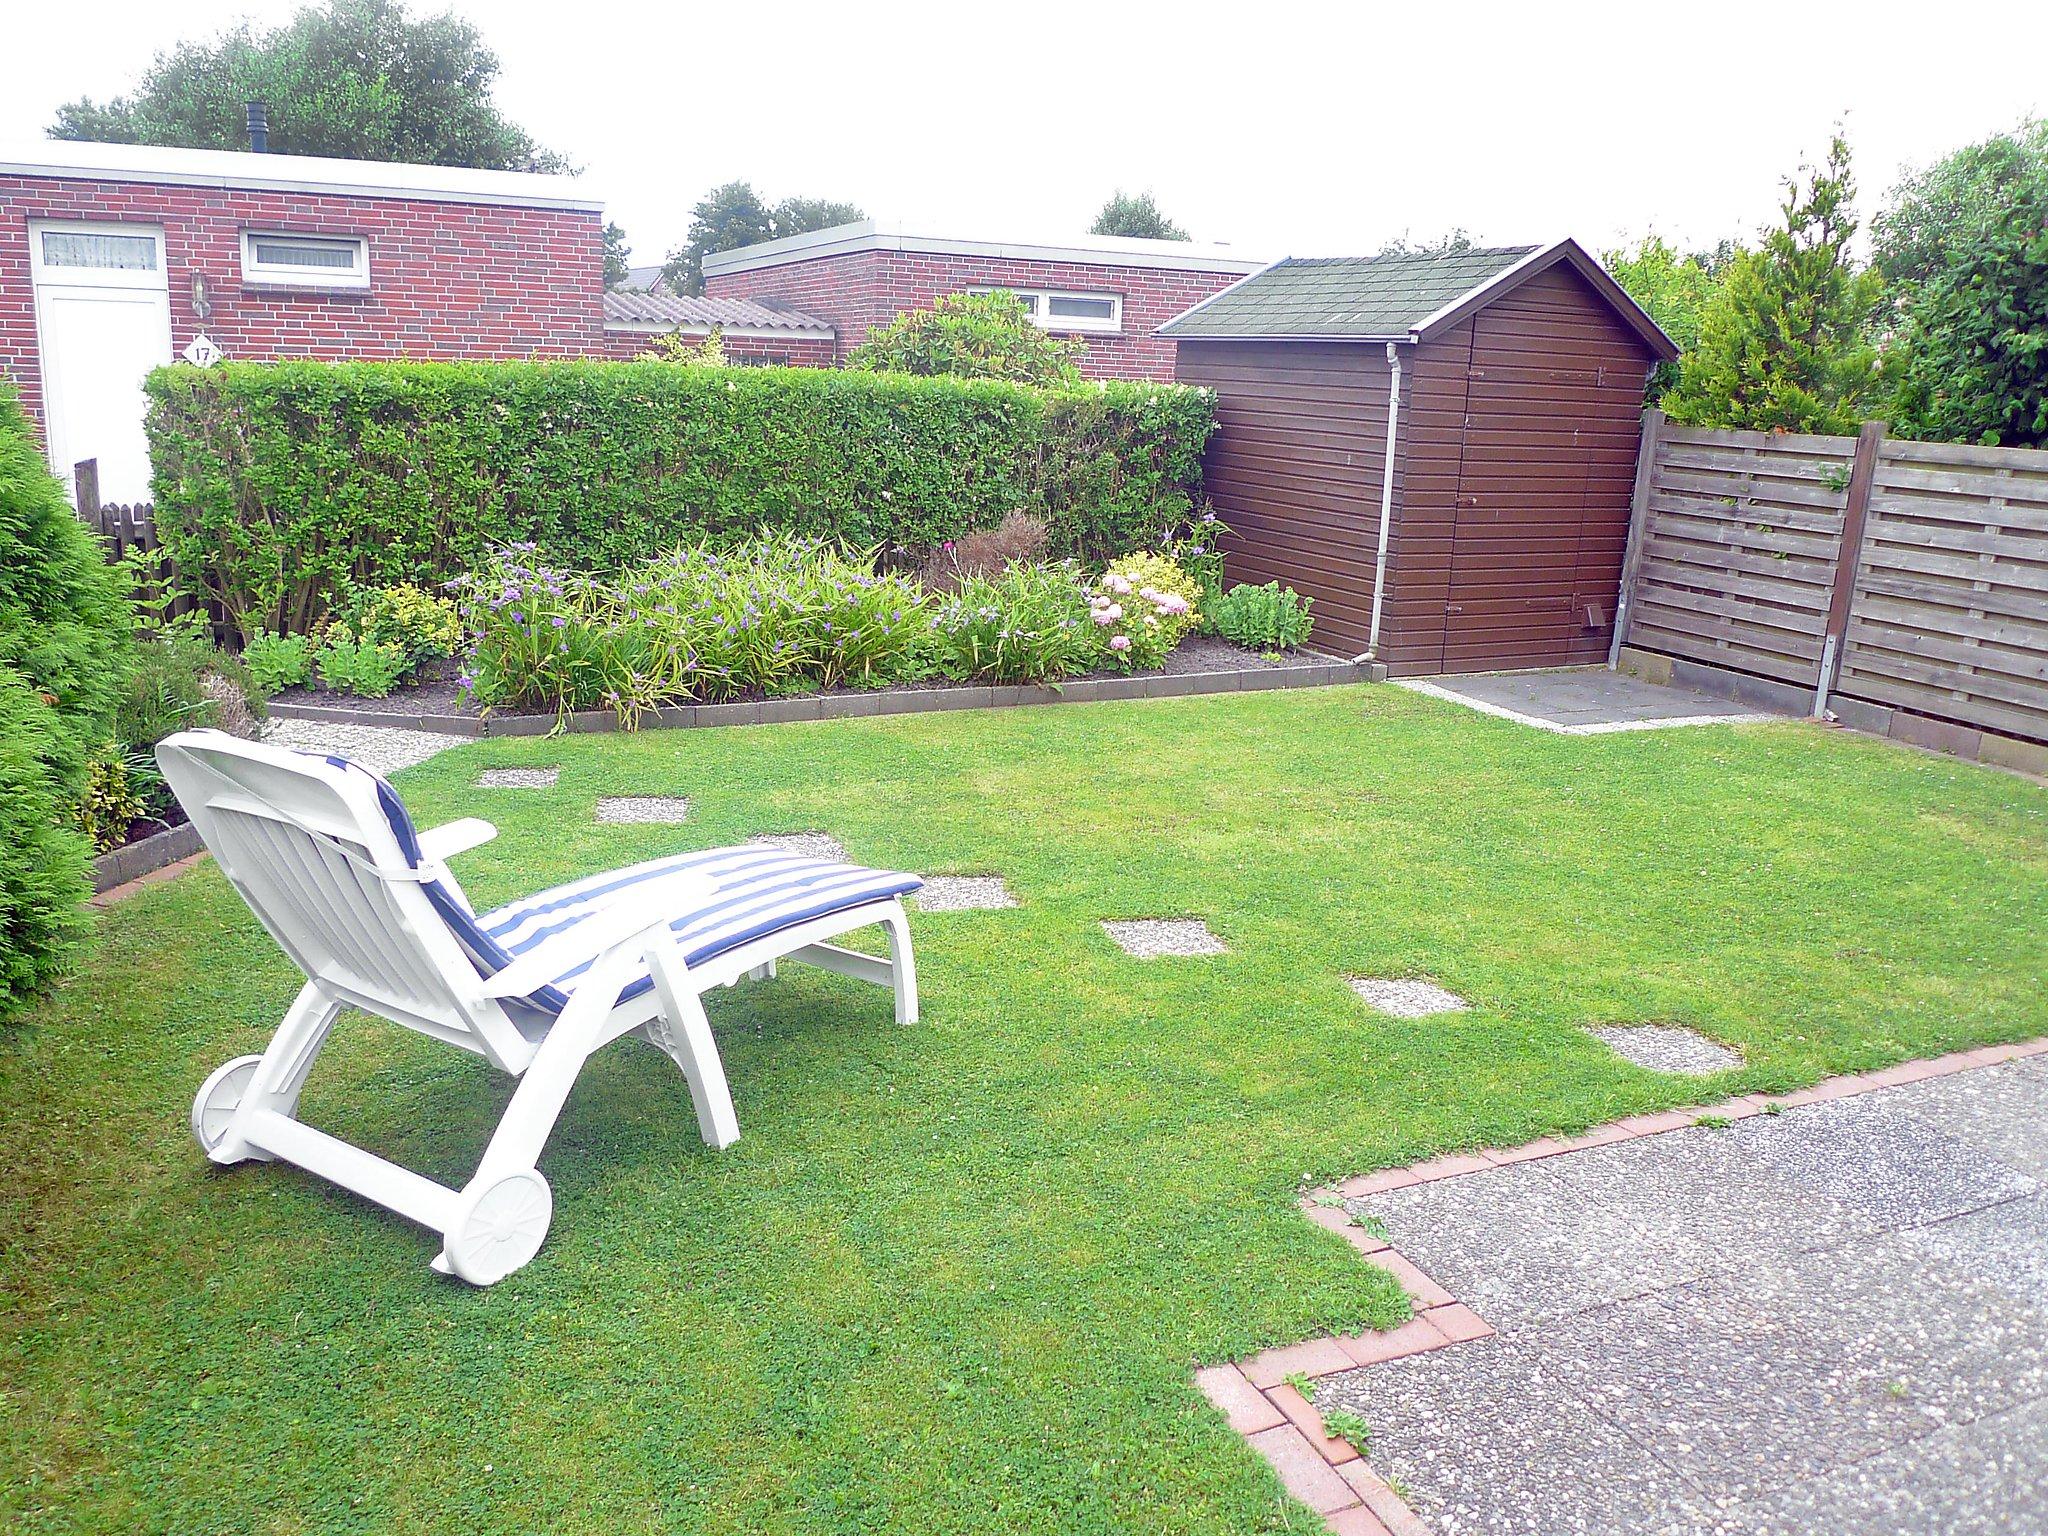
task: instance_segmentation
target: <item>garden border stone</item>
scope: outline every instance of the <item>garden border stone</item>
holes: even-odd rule
[[[1386,665],[1323,658],[1292,665],[1151,676],[1083,678],[1059,685],[964,685],[935,688],[903,688],[732,703],[665,706],[644,715],[637,729],[684,729],[978,709],[1205,695],[1385,681]],[[547,735],[559,729],[577,733],[599,733],[623,729],[611,711],[582,711],[563,716],[425,714],[272,701],[268,710],[274,717],[427,731],[477,739]]]
[[[203,851],[204,843],[198,828],[189,822],[156,833],[93,858],[93,886],[95,895],[101,895],[153,872]]]

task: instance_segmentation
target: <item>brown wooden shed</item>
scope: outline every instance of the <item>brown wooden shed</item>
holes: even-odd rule
[[[1568,239],[1549,246],[1484,249],[1434,256],[1285,260],[1249,277],[1161,327],[1177,344],[1177,379],[1218,390],[1220,425],[1207,453],[1207,489],[1233,534],[1225,543],[1233,581],[1280,581],[1313,598],[1319,647],[1382,659],[1395,675],[1567,665],[1606,660],[1627,534],[1645,388],[1653,366],[1677,348],[1583,248]]]

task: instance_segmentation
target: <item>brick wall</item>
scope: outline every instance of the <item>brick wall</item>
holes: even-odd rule
[[[779,298],[836,326],[841,357],[864,340],[869,329],[889,322],[905,310],[931,306],[939,297],[971,288],[1006,286],[1123,295],[1123,330],[1118,336],[1076,333],[1088,348],[1080,367],[1091,378],[1174,378],[1175,343],[1151,335],[1157,326],[1239,279],[1237,274],[896,251],[860,251],[743,272],[706,276],[705,295],[715,298]]]
[[[28,245],[28,220],[54,218],[159,225],[164,231],[174,350],[203,328],[233,359],[498,358],[607,355],[602,319],[602,215],[594,212],[366,196],[209,188],[86,179],[0,176],[0,364],[39,420],[41,388]],[[246,290],[241,279],[240,238],[244,228],[368,236],[371,287],[357,292]],[[191,278],[196,270],[208,278],[214,312],[202,323],[192,311]]]
[[[727,333],[723,338],[723,347],[728,357],[742,362],[831,368],[837,361],[835,341],[831,337],[807,334],[778,337],[735,336]],[[614,360],[633,361],[652,348],[658,338],[656,333],[609,328],[605,332],[605,356]]]

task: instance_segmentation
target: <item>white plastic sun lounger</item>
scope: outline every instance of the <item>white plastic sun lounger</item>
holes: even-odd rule
[[[351,762],[260,745],[210,730],[174,734],[157,748],[160,767],[228,879],[307,980],[265,1052],[230,1060],[204,1081],[192,1109],[192,1132],[215,1163],[281,1159],[323,1176],[442,1234],[434,1269],[486,1286],[528,1263],[551,1224],[552,1195],[535,1164],[586,1058],[619,1035],[638,1034],[671,1056],[687,1078],[704,1141],[719,1149],[738,1138],[736,1114],[700,995],[712,987],[771,974],[778,959],[798,960],[894,989],[896,1021],[916,1021],[916,977],[903,896],[921,885],[918,877],[801,857],[771,846],[724,848],[673,856],[552,888],[483,915],[473,913],[445,862],[496,835],[490,823],[470,818],[418,833],[397,794],[378,776]],[[477,1053],[520,1080],[472,1179],[453,1190],[300,1122],[296,1100],[342,1006],[350,1005]],[[852,952],[824,941],[871,923],[885,927],[890,959]]]

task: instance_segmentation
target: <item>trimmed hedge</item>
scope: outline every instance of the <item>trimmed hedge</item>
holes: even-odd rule
[[[1022,508],[1047,519],[1055,550],[1102,559],[1171,537],[1199,498],[1201,449],[1214,425],[1214,395],[1190,388],[1129,382],[1059,396],[1008,383],[814,369],[718,368],[659,363],[423,363],[246,364],[158,369],[147,382],[159,532],[186,582],[221,605],[242,628],[304,629],[349,587],[443,580],[477,563],[492,545],[530,540],[557,563],[603,572],[689,542],[773,529],[917,552]]]
[[[71,948],[86,928],[89,846],[77,823],[77,794],[65,781],[83,775],[84,758],[46,697],[10,666],[0,662],[0,1020],[10,1016],[65,967]]]

